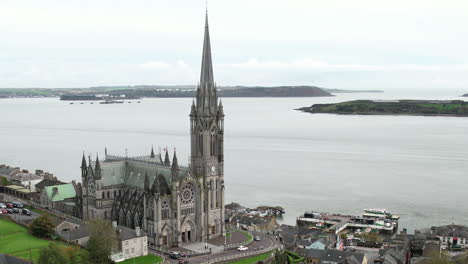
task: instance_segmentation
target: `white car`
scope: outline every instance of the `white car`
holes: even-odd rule
[[[243,246],[240,246],[236,249],[239,251],[244,251],[248,250],[248,247]]]
[[[7,207],[4,203],[0,203],[0,209],[4,208],[5,210]]]

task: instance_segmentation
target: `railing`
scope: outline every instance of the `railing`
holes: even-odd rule
[[[275,244],[275,245],[265,249],[256,251],[247,252],[226,256],[222,256],[217,258],[209,259],[204,262],[200,263],[203,264],[208,264],[219,263],[231,260],[243,258],[262,254],[267,253],[274,250],[278,248],[278,245]]]
[[[253,242],[253,235],[242,231],[235,230],[231,230],[230,232],[234,231],[239,232],[245,234],[247,234],[248,238],[247,240],[239,243],[233,244],[229,244],[225,245],[225,249],[223,250],[228,250],[236,248],[240,246],[244,246],[249,245]]]
[[[204,252],[196,252],[188,251],[182,252],[184,251],[179,251],[177,252],[182,253],[185,255],[189,257],[192,257],[206,255],[211,254],[211,247],[210,249]],[[162,254],[164,254],[168,255],[172,253],[174,253],[173,252],[163,248],[157,247],[152,245],[148,245],[148,249],[149,248]]]
[[[44,209],[53,214],[57,216],[65,218],[65,220],[69,219],[81,224],[87,224],[87,221],[65,213],[52,208],[48,208],[40,204],[33,201],[28,202],[33,206],[38,207]]]

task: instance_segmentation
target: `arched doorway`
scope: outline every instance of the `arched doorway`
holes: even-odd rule
[[[194,241],[195,237],[194,231],[194,225],[192,221],[188,220],[189,221],[185,221],[183,225],[181,226],[181,230],[180,235],[181,233],[181,239],[182,243],[187,243],[193,241]]]
[[[164,228],[162,234],[161,232],[161,237],[162,241],[161,242],[161,246],[165,246],[165,247],[169,246],[170,240],[170,236],[171,232],[168,227]]]

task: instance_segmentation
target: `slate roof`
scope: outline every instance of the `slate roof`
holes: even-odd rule
[[[362,263],[365,256],[363,253],[353,252],[342,251],[333,249],[326,249],[328,250],[324,250],[324,254],[322,258],[321,263],[342,263],[350,257],[354,256],[357,261],[357,263]]]
[[[380,258],[382,259],[384,264],[404,264],[406,259],[406,257],[404,253],[395,249],[391,248],[386,248],[388,249],[383,249],[379,251]]]
[[[18,172],[19,172],[19,169],[18,168],[14,168],[7,166],[1,166],[0,169],[0,175],[3,176],[8,176],[12,175],[15,171]]]
[[[361,264],[363,261],[365,256],[363,253],[353,252],[342,251],[334,249],[318,250],[320,249],[302,249],[298,250],[299,255],[307,258],[316,259],[320,259],[321,263],[324,264],[347,263],[348,264]]]
[[[296,244],[299,246],[308,246],[312,244],[313,243],[308,240],[302,239],[298,239],[300,240],[297,240]]]
[[[147,173],[151,185],[155,181],[156,175],[160,175],[164,177],[167,183],[171,181],[172,173],[171,168],[162,164],[158,158],[141,157],[124,159],[126,158],[119,158],[108,155],[105,160],[101,163],[101,167],[102,179],[105,186],[124,184],[135,187],[144,188],[145,176]],[[179,175],[179,179],[187,177],[190,171],[188,167],[180,166]]]
[[[0,254],[0,264],[31,264],[32,262],[8,255],[4,254]]]
[[[116,227],[119,231],[119,238],[122,242],[123,241],[139,237],[142,237],[147,236],[146,232],[140,229],[140,236],[137,236],[136,234],[136,230],[123,226],[120,225]]]
[[[85,224],[84,225],[80,225],[79,228],[75,229],[72,229],[66,232],[61,232],[59,235],[65,239],[69,241],[72,241],[84,238],[89,236],[89,226]]]
[[[31,181],[38,180],[42,179],[42,177],[31,173],[26,173],[20,172],[22,173],[17,173],[13,175],[10,176],[10,179],[23,182],[24,181]]]
[[[451,224],[453,225],[449,225],[436,227],[434,233],[439,236],[450,237],[456,237],[467,238],[468,240],[468,228],[467,226],[457,225]]]
[[[325,253],[325,250],[311,249],[300,249],[296,252],[300,255],[307,258],[320,259],[322,259]]]
[[[42,189],[48,186],[51,186],[63,184],[65,183],[56,180],[46,179],[43,180],[39,182],[40,183],[35,184],[36,189]]]
[[[52,186],[48,186],[44,189],[47,194],[48,198],[52,201],[62,201],[68,198],[71,198],[76,197],[76,193],[73,184],[69,183],[71,184],[65,184]],[[54,193],[54,188],[57,188],[58,192]]]

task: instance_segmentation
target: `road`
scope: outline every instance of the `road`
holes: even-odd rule
[[[242,253],[249,252],[253,252],[273,246],[275,243],[279,243],[280,242],[274,240],[276,239],[269,236],[268,236],[260,234],[255,234],[259,236],[260,236],[261,240],[259,241],[255,241],[249,245],[248,246],[248,250],[240,252],[235,249],[228,250],[221,253],[201,256],[191,257],[190,257],[186,260],[188,260],[190,264],[194,264],[201,263],[209,259],[211,259],[226,256],[230,256]],[[173,259],[169,260],[171,264],[176,264],[179,262],[176,260],[172,260]]]

